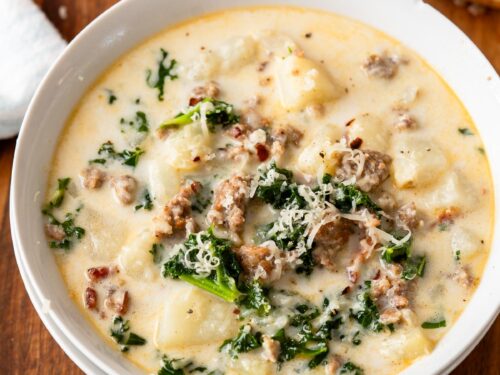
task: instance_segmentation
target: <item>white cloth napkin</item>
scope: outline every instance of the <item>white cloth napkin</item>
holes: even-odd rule
[[[23,118],[28,105],[36,89],[44,75],[54,61],[66,46],[65,42],[54,27],[36,5],[29,0],[0,0],[0,139],[11,137],[18,133]]]

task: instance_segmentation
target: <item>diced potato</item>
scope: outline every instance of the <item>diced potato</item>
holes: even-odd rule
[[[461,226],[454,226],[452,230],[451,237],[451,247],[454,255],[460,250],[460,259],[465,262],[472,260],[476,254],[482,250],[482,246],[479,238],[470,230]]]
[[[172,196],[178,192],[178,187],[180,184],[180,177],[173,167],[165,163],[164,160],[160,160],[153,158],[150,160],[144,161],[147,170],[149,191],[158,204],[159,205],[166,203]],[[166,157],[168,159],[168,153]]]
[[[203,159],[212,151],[210,146],[212,138],[209,134],[204,134],[200,124],[195,123],[186,126],[170,135],[165,142],[165,149],[169,151],[165,161],[172,167],[177,170],[184,171],[192,170],[198,168],[202,163],[196,160]]]
[[[247,357],[240,356],[239,360],[233,361],[229,364],[225,374],[230,375],[271,375],[276,374],[276,365],[268,361],[259,358],[255,356]]]
[[[272,55],[279,57],[285,57],[290,54],[290,51],[295,51],[298,47],[296,43],[291,38],[286,35],[277,32],[273,30],[266,30],[258,33],[256,37],[258,39],[260,46],[264,51],[266,55]]]
[[[327,173],[333,174],[338,163],[338,159],[333,154],[331,150],[333,144],[327,140],[325,141],[319,140],[314,140],[307,146],[303,149],[298,158],[298,169],[302,172],[314,176],[318,173],[322,174]]]
[[[392,151],[393,163],[392,161],[394,183],[400,188],[422,187],[436,182],[447,168],[449,164],[447,159],[440,147],[431,141],[421,136],[411,135],[401,133],[395,135],[393,139]]]
[[[226,42],[217,50],[222,62],[222,69],[229,70],[240,68],[244,66],[254,59],[257,51],[257,42],[250,36],[246,36],[242,37],[237,37]]]
[[[207,51],[202,53],[200,58],[195,60],[188,66],[184,68],[187,74],[186,74],[188,78],[194,81],[204,80],[208,80],[214,77],[214,75],[218,72],[221,62],[220,56],[212,51]]]
[[[188,284],[179,281],[175,287],[171,289],[167,298],[163,302],[163,311],[158,319],[155,335],[155,344],[159,350],[166,351],[180,349],[190,346],[214,343],[220,345],[224,340],[237,334],[239,325],[233,312],[235,306]]]
[[[449,172],[444,178],[440,180],[440,184],[433,190],[425,200],[425,207],[434,210],[444,209],[452,207],[459,207],[462,209],[466,209],[473,206],[478,199],[470,192],[470,188],[467,183],[467,182],[460,178],[456,172]]]
[[[121,250],[121,253],[119,257],[119,263],[127,275],[136,279],[148,281],[154,280],[159,272],[154,265],[152,256],[150,252],[152,246],[156,239],[153,233],[147,229],[131,236]]]
[[[275,58],[275,74],[280,98],[282,106],[288,110],[298,110],[302,109],[308,105],[326,102],[335,99],[340,95],[340,91],[333,83],[331,78],[326,71],[312,60],[290,54],[286,58]]]
[[[390,134],[389,130],[376,115],[364,114],[355,118],[355,120],[347,129],[347,133],[351,140],[352,140],[358,137],[363,141],[361,148],[369,150],[375,150],[383,153],[387,153],[389,146]]]
[[[430,340],[426,338],[422,331],[419,327],[410,327],[408,328],[401,328],[384,339],[379,346],[379,350],[382,355],[387,358],[396,361],[410,361],[425,355],[429,353],[432,349],[432,344]]]

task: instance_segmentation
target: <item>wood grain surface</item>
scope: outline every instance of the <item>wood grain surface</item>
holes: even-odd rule
[[[21,374],[25,375],[40,374],[78,374],[82,373],[64,353],[52,338],[38,317],[26,293],[15,262],[10,234],[8,198],[11,167],[16,139],[0,141],[0,330],[2,337],[0,341],[0,375]],[[475,42],[496,68],[500,72],[500,11],[489,10],[485,15],[474,17],[465,9],[454,6],[452,0],[429,0],[429,2],[453,21]],[[70,40],[93,19],[113,4],[115,0],[35,0],[60,31],[66,40]],[[500,375],[500,317],[482,341],[461,365],[454,371],[452,375]],[[66,7],[67,17],[61,17],[60,6]]]

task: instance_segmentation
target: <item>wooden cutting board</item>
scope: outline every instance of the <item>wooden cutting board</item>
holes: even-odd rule
[[[14,258],[10,233],[8,198],[11,167],[15,144],[14,140],[0,141],[0,335],[0,375],[48,375],[83,374],[58,346],[44,327],[33,308],[25,291]],[[465,9],[454,6],[451,0],[429,0],[427,1],[447,16],[468,34],[500,72],[500,11],[490,11],[480,17],[474,17]],[[98,15],[113,4],[116,0],[35,0],[41,7],[67,40],[71,40],[82,28]],[[500,375],[500,317],[484,339],[462,364],[454,371],[452,375]],[[499,3],[500,0],[482,0]]]

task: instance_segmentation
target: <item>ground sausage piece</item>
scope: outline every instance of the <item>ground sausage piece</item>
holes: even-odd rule
[[[137,188],[137,183],[134,177],[127,175],[112,178],[111,183],[114,193],[115,197],[119,200],[119,202],[125,205],[131,204],[135,199],[135,195]]]
[[[104,302],[106,308],[113,311],[118,314],[123,315],[128,311],[129,302],[130,300],[128,291],[112,290],[107,297]]]
[[[66,236],[66,235],[62,226],[58,225],[50,224],[46,224],[45,227],[45,231],[48,237],[57,241],[62,241]]]
[[[393,78],[396,75],[398,66],[396,59],[392,57],[385,55],[380,56],[380,55],[373,54],[368,57],[363,66],[363,67],[369,76],[378,78],[389,79]]]
[[[223,225],[229,229],[232,233],[239,233],[242,229],[245,222],[245,207],[248,199],[250,178],[239,175],[235,175],[230,178],[223,181],[218,185],[214,193],[214,201],[208,213],[207,217],[209,222],[218,225]]]
[[[159,223],[159,224],[156,230],[156,236],[159,237],[170,236],[177,230],[181,230],[185,229],[191,232],[195,229],[195,223],[192,217],[192,203],[190,199],[199,192],[201,191],[202,187],[201,183],[197,181],[190,181],[181,187],[180,191],[166,204],[163,210],[163,214],[159,217],[155,218]]]
[[[298,147],[303,136],[302,132],[291,126],[286,127],[280,127],[273,131],[271,135],[271,142],[272,140],[271,149],[271,154],[274,156],[279,156],[283,155],[285,151],[287,146],[291,144]]]
[[[384,324],[384,325],[397,323],[401,320],[402,316],[402,313],[397,309],[393,308],[389,308],[382,312],[380,316],[380,323]]]
[[[93,167],[89,167],[82,170],[80,174],[81,182],[84,188],[89,189],[95,189],[100,188],[105,180],[106,174],[105,172],[97,168]]]
[[[400,207],[400,208],[397,212],[397,216],[398,220],[409,228],[414,229],[419,225],[419,221],[417,217],[417,211],[416,206],[414,202],[412,202]]]
[[[325,374],[328,375],[336,375],[338,370],[340,367],[340,363],[337,358],[333,357],[335,356],[330,356],[328,363],[325,367]]]
[[[261,276],[262,279],[266,279],[271,276],[271,274],[274,268],[274,264],[272,259],[270,259],[272,253],[270,249],[266,247],[257,246],[249,245],[244,245],[234,250],[236,255],[242,267],[244,272],[248,278],[252,278],[256,275],[257,270],[261,268],[267,276]]]
[[[86,308],[91,309],[89,310],[96,309],[97,305],[97,293],[93,288],[89,287],[87,287],[84,293],[84,300]]]
[[[474,280],[469,274],[466,269],[467,268],[461,267],[459,267],[452,276],[452,278],[462,286],[466,288],[470,287],[473,284]]]
[[[279,354],[280,354],[280,342],[276,340],[274,340],[268,336],[263,334],[262,339],[262,346],[264,350],[263,355],[264,359],[274,363],[277,362]]]
[[[313,251],[313,257],[316,263],[321,265],[330,270],[335,271],[335,266],[334,259],[336,255],[344,246],[348,242],[350,234],[351,234],[350,227],[347,221],[343,219],[338,219],[322,226],[318,231],[314,239],[316,247]]]
[[[87,275],[90,281],[95,282],[97,282],[107,277],[109,277],[108,276],[110,272],[109,267],[103,266],[99,267],[93,267],[88,269],[87,271]]]
[[[192,93],[192,97],[190,101],[190,105],[194,105],[196,104],[200,101],[205,98],[217,98],[220,92],[219,88],[216,82],[211,81],[207,83],[207,84],[203,86],[199,86],[194,88]]]
[[[360,175],[357,179],[356,184],[363,191],[368,192],[382,184],[389,176],[389,171],[391,160],[392,160],[390,156],[376,151],[368,150],[363,150],[365,161]],[[342,158],[341,166],[336,173],[336,177],[343,181],[351,178],[356,175],[359,166],[353,161],[350,153],[345,153]]]

